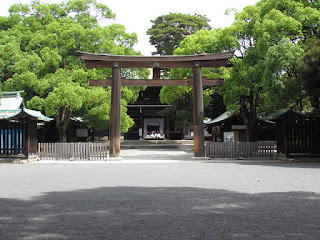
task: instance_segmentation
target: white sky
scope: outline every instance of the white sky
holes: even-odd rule
[[[235,8],[239,12],[246,6],[255,4],[259,0],[176,0],[162,0],[158,1],[142,0],[97,0],[97,2],[107,5],[116,15],[115,23],[119,23],[125,26],[127,32],[131,33],[133,32],[137,33],[139,42],[133,47],[144,55],[149,56],[154,49],[154,47],[149,44],[149,36],[145,34],[152,24],[150,21],[155,19],[159,16],[167,14],[171,12],[176,13],[192,14],[196,13],[207,16],[211,21],[209,24],[214,28],[223,28],[232,24],[234,17],[232,16],[225,16],[225,10],[229,8]],[[0,16],[7,16],[9,7],[14,4],[18,3],[29,4],[32,0],[6,0],[1,2]],[[63,2],[63,0],[40,0],[44,3],[58,3]]]

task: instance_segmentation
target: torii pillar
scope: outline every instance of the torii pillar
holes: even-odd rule
[[[111,100],[110,118],[109,137],[109,157],[114,158],[119,158],[120,156],[120,143],[121,121],[121,105],[120,107],[121,99],[121,76],[120,71],[122,70],[118,67],[114,67],[113,69],[112,67]]]
[[[205,158],[204,134],[204,114],[203,95],[203,91],[202,78],[201,67],[197,66],[193,68],[193,115],[194,149],[194,158],[197,159],[201,158]]]

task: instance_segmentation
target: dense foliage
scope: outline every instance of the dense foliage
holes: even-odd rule
[[[3,90],[25,90],[25,98],[29,108],[44,110],[46,114],[55,118],[61,141],[66,141],[66,132],[71,116],[80,116],[92,127],[104,129],[108,128],[110,105],[110,89],[92,88],[88,87],[88,79],[105,79],[111,76],[111,69],[87,69],[78,56],[79,51],[98,53],[106,53],[118,55],[134,55],[139,54],[132,49],[137,40],[136,34],[127,34],[123,25],[114,24],[103,27],[99,26],[99,20],[115,19],[115,15],[108,7],[93,0],[71,0],[60,4],[43,4],[38,1],[33,1],[29,4],[15,4],[10,7],[8,17],[0,17],[0,78]],[[122,111],[122,131],[126,131],[133,125],[133,121],[126,113],[126,104],[130,101],[135,101],[141,88],[123,88]],[[122,74],[126,76],[136,76],[144,79],[148,74],[148,70],[124,70]]]
[[[309,94],[311,98],[311,102],[314,107],[319,108],[320,94],[320,41],[319,39],[316,41],[312,41],[309,45],[309,47],[304,55],[300,64],[300,78],[305,90]]]
[[[256,140],[257,115],[267,113],[288,106],[295,106],[302,108],[306,98],[305,93],[299,79],[299,63],[303,54],[305,46],[310,38],[319,38],[320,13],[318,9],[310,7],[311,1],[273,0],[262,0],[254,6],[248,6],[240,13],[236,15],[236,21],[230,27],[225,29],[226,33],[236,37],[238,39],[237,52],[243,57],[234,62],[234,66],[232,70],[230,79],[226,81],[223,93],[225,102],[230,110],[240,109],[244,120],[247,126],[247,138],[250,142]]]
[[[169,14],[160,16],[155,19],[151,21],[153,25],[149,30],[148,28],[147,34],[150,35],[150,43],[155,46],[156,50],[154,54],[165,55],[172,55],[174,50],[178,47],[180,43],[185,37],[193,34],[199,30],[204,29],[212,29],[208,23],[210,20],[204,16],[198,14],[190,15],[192,14],[170,13]]]
[[[302,109],[308,101],[308,96],[305,91],[312,95],[301,83],[300,79],[306,77],[300,73],[299,65],[305,50],[311,43],[310,39],[319,39],[320,14],[318,1],[306,0],[262,0],[253,6],[248,6],[241,12],[236,14],[234,23],[225,29],[203,30],[185,38],[173,54],[210,53],[225,51],[235,51],[237,58],[232,59],[233,68],[222,70],[203,69],[204,76],[214,73],[222,73],[221,77],[226,78],[225,85],[219,90],[229,111],[240,111],[247,127],[247,141],[256,141],[257,116],[265,114],[287,106],[296,106]],[[171,70],[171,76],[183,78],[192,75],[191,70],[185,69]],[[314,84],[319,81],[313,72],[313,80],[309,79]],[[191,90],[186,88],[180,92],[180,96]],[[162,97],[164,103],[170,97]],[[316,56],[316,50],[312,48],[313,52]],[[169,91],[164,95],[171,95]],[[311,66],[310,62],[306,64]]]
[[[207,53],[220,52],[227,48],[232,48],[236,40],[230,42],[224,34],[223,29],[216,29],[212,30],[204,29],[206,30],[201,30],[183,40],[180,45],[173,53],[177,55],[185,55]],[[176,127],[181,128],[184,126],[188,126],[192,128],[193,119],[192,102],[192,87],[178,86],[180,87],[169,86],[161,88],[160,97],[162,102],[173,106],[172,108],[165,111],[164,113],[171,116],[175,123]],[[218,93],[217,88],[205,87],[204,90],[204,99],[205,117],[213,119],[221,114],[226,110],[221,97]],[[225,68],[213,69],[215,68],[202,68],[202,76],[209,78],[220,78],[224,79],[230,77],[230,70]],[[192,69],[186,68],[182,69],[171,69],[170,78],[181,79],[193,76]],[[185,102],[191,103],[188,108],[182,107]]]
[[[148,30],[147,34],[150,35],[150,43],[155,46],[157,51],[153,54],[166,55],[172,55],[174,51],[187,36],[191,37],[200,30],[207,30],[211,29],[209,22],[210,20],[204,16],[197,14],[193,15],[189,14],[171,13],[166,15],[160,16],[154,20],[150,21],[153,23],[152,27]],[[172,107],[161,112],[161,114],[170,116],[175,122],[176,127],[183,129],[185,125],[192,127],[192,95],[191,88],[181,87],[163,87],[161,91],[160,98],[163,103],[172,105]],[[162,71],[162,76],[166,78],[168,77],[167,71]],[[207,97],[205,99],[206,106],[209,105],[210,99]],[[171,78],[180,78],[180,76],[173,76],[171,72]],[[192,75],[189,68],[188,72]],[[191,54],[198,53],[196,52],[192,52]],[[210,96],[207,94],[204,96]]]

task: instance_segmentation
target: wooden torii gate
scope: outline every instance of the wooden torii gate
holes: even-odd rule
[[[109,154],[110,158],[116,158],[120,157],[120,114],[121,86],[177,86],[181,85],[186,86],[193,86],[193,108],[194,154],[194,158],[199,159],[205,157],[204,135],[204,127],[203,123],[204,117],[203,94],[203,85],[210,86],[223,85],[223,79],[210,79],[202,78],[201,67],[216,67],[227,66],[228,60],[233,57],[234,52],[228,52],[213,54],[187,55],[153,56],[133,56],[117,55],[97,54],[80,52],[80,59],[85,60],[87,67],[94,68],[112,68],[112,78],[105,80],[90,80],[90,86],[111,86],[111,106],[110,117],[109,138],[110,142],[109,147]],[[131,80],[121,79],[121,68],[153,68],[153,79],[143,80]],[[160,69],[165,69],[167,68],[193,68],[193,79],[160,79]]]

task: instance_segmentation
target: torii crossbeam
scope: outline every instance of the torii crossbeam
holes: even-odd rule
[[[203,85],[211,86],[215,86],[223,84],[223,79],[210,79],[202,78],[201,67],[216,67],[227,66],[228,60],[233,57],[234,52],[228,52],[213,54],[187,55],[153,56],[130,56],[118,55],[96,54],[80,52],[80,58],[85,60],[87,67],[98,68],[112,68],[112,79],[102,80],[90,80],[90,86],[111,86],[111,109],[110,118],[109,137],[110,141],[109,148],[109,154],[110,158],[115,158],[120,157],[120,112],[121,90],[121,86],[177,86],[181,85],[186,86],[193,86],[193,110],[194,144],[194,155],[195,159],[205,158],[204,133],[204,127],[203,123],[204,117],[203,94]],[[154,68],[153,79],[145,80],[130,80],[122,79],[120,74],[121,68]],[[166,68],[193,68],[193,79],[160,79],[160,70]]]

